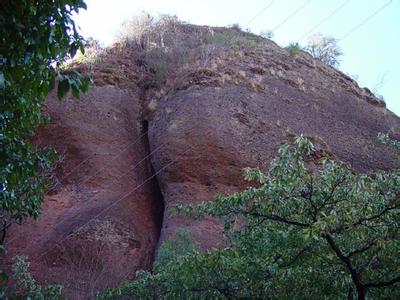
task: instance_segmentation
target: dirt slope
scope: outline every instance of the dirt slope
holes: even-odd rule
[[[279,146],[296,134],[303,134],[311,138],[325,155],[349,162],[357,172],[365,172],[399,166],[394,153],[376,140],[378,132],[388,132],[395,137],[400,137],[400,120],[366,89],[362,89],[349,77],[316,61],[304,53],[292,57],[273,42],[232,29],[176,24],[170,32],[173,36],[164,39],[162,47],[153,42],[150,49],[117,45],[92,65],[75,65],[77,69],[93,71],[97,86],[79,102],[69,99],[63,103],[49,96],[48,109],[52,121],[49,127],[38,130],[37,143],[52,145],[64,156],[61,166],[54,173],[58,180],[65,178],[46,196],[41,219],[13,228],[7,243],[10,256],[24,254],[30,257],[35,275],[44,280],[62,283],[71,299],[88,299],[95,291],[132,277],[137,269],[150,267],[157,244],[168,238],[180,227],[187,227],[203,248],[212,248],[221,242],[219,223],[209,219],[199,222],[168,214],[175,203],[191,203],[212,199],[215,193],[229,193],[246,187],[241,175],[242,168],[249,166],[267,169]],[[155,180],[148,179],[156,172]]]

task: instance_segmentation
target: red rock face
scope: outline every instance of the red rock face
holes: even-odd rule
[[[158,238],[162,211],[157,188],[151,180],[142,185],[142,180],[152,175],[148,157],[147,136],[144,132],[139,118],[140,104],[137,94],[109,86],[92,88],[89,94],[80,101],[69,99],[61,102],[51,97],[47,104],[52,120],[49,126],[39,130],[36,143],[43,145],[50,145],[56,148],[63,159],[60,167],[55,173],[56,182],[62,180],[45,197],[42,215],[38,221],[31,221],[21,226],[13,227],[8,240],[6,240],[9,257],[16,255],[27,255],[32,263],[32,269],[35,276],[44,281],[62,283],[70,299],[91,298],[97,290],[113,286],[134,275],[134,271],[151,265]]]
[[[109,59],[113,63],[122,61],[125,73],[122,85],[119,77],[105,78],[98,65],[95,69],[102,82],[113,82],[115,86],[94,87],[81,101],[68,100],[61,102],[50,97],[47,108],[52,118],[51,125],[38,131],[37,142],[54,146],[64,158],[54,175],[61,183],[45,197],[42,218],[13,228],[7,242],[9,255],[29,255],[34,273],[42,281],[58,282],[64,285],[68,296],[73,299],[89,299],[97,290],[112,286],[132,277],[136,270],[150,267],[157,245],[175,233],[176,229],[186,226],[204,250],[221,245],[222,239],[220,224],[215,220],[207,219],[200,222],[169,214],[176,203],[188,204],[212,199],[216,193],[226,194],[245,188],[247,184],[242,178],[242,168],[250,166],[267,170],[280,145],[290,140],[294,134],[303,134],[311,139],[324,155],[349,162],[356,171],[362,172],[399,166],[394,152],[377,141],[378,132],[389,132],[395,137],[400,137],[400,119],[384,107],[368,90],[359,88],[357,84],[345,75],[314,60],[306,54],[291,57],[274,43],[265,40],[256,47],[219,51],[217,56],[204,58],[196,52],[200,46],[198,40],[205,28],[188,26],[181,32],[180,41],[187,35],[195,38],[184,47],[192,47],[191,64],[173,72],[161,86],[154,85],[154,73],[142,71],[143,62],[133,71],[132,61],[125,63],[129,56]],[[110,54],[123,53],[119,50]],[[132,73],[134,77],[126,79]]]
[[[277,150],[282,144],[291,140],[295,134],[303,134],[311,139],[323,155],[348,162],[358,172],[392,168],[400,165],[394,152],[376,139],[379,132],[390,132],[393,137],[400,137],[400,119],[386,108],[366,89],[362,89],[352,79],[340,72],[315,60],[306,53],[302,53],[295,57],[290,57],[286,51],[269,40],[254,48],[237,51],[227,50],[210,63],[209,68],[200,67],[185,71],[182,76],[169,83],[171,87],[165,95],[160,97],[157,108],[149,117],[149,138],[151,149],[163,144],[168,145],[151,157],[155,170],[169,161],[177,161],[157,178],[164,194],[165,208],[164,219],[161,235],[161,242],[173,235],[177,228],[186,227],[203,248],[212,248],[221,243],[220,227],[215,220],[194,221],[170,214],[171,207],[178,203],[195,203],[213,198],[216,193],[226,194],[245,188],[247,183],[242,180],[242,168],[250,166],[267,171],[271,160],[277,155]]]
[[[158,177],[164,196],[166,207],[162,232],[162,240],[166,239],[174,233],[177,228],[186,227],[192,232],[195,239],[205,248],[213,247],[221,240],[217,224],[212,220],[197,222],[180,217],[172,216],[168,213],[171,207],[178,203],[195,203],[199,201],[212,199],[215,193],[229,193],[245,187],[241,173],[242,168],[249,166],[258,167],[266,171],[272,158],[277,155],[277,150],[282,143],[289,140],[293,133],[303,134],[311,138],[320,149],[339,159],[349,162],[358,171],[366,171],[390,168],[396,165],[396,156],[377,140],[377,132],[387,132],[395,128],[399,129],[399,119],[390,112],[361,100],[346,91],[340,91],[333,95],[331,99],[316,99],[271,79],[271,86],[279,91],[275,94],[266,92],[255,92],[241,85],[227,84],[220,87],[205,87],[193,86],[185,90],[177,91],[161,101],[157,110],[150,119],[149,136],[151,149],[163,143],[168,146],[151,157],[155,170],[171,160],[178,161]],[[291,102],[282,99],[291,96]]]

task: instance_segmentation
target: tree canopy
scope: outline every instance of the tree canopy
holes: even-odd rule
[[[226,298],[283,299],[366,299],[392,299],[400,297],[400,227],[400,170],[381,172],[371,175],[356,175],[347,164],[326,158],[317,161],[315,147],[306,138],[298,137],[294,143],[283,146],[279,151],[279,156],[273,161],[267,175],[256,169],[245,169],[245,179],[257,182],[256,186],[229,196],[217,196],[215,200],[191,206],[178,206],[177,211],[196,218],[211,216],[220,219],[224,225],[224,243],[220,249],[202,252],[195,247],[187,247],[186,255],[168,255],[172,259],[166,260],[165,252],[170,246],[161,249],[163,265],[156,264],[152,272],[140,272],[136,281],[128,282],[119,287],[99,294],[99,298],[114,298],[130,295],[141,299],[188,298],[205,299]],[[400,149],[400,143],[381,135],[381,140]],[[182,254],[182,245],[176,242],[178,253]]]
[[[62,97],[71,89],[74,96],[79,98],[79,91],[87,91],[90,82],[82,77],[77,73],[62,74],[59,69],[66,59],[73,57],[78,49],[83,50],[83,39],[79,34],[72,18],[73,13],[86,8],[84,0],[31,1],[26,0],[1,1],[0,26],[0,107],[0,216],[5,228],[10,224],[6,222],[11,219],[20,221],[29,216],[36,217],[40,214],[40,207],[46,187],[46,181],[43,175],[44,170],[49,168],[52,160],[55,156],[55,151],[48,149],[36,149],[31,142],[31,138],[38,125],[48,122],[48,116],[43,112],[42,107],[45,96],[58,84],[58,97]]]

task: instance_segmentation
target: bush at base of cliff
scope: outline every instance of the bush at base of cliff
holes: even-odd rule
[[[157,253],[156,260],[154,264],[154,269],[158,269],[160,270],[166,265],[182,256],[187,255],[191,253],[197,253],[198,249],[192,238],[191,234],[188,230],[183,228],[179,228],[175,234],[175,238],[168,240],[161,245]]]
[[[152,272],[140,272],[137,280],[100,294],[100,298],[130,295],[143,299],[157,298],[194,298],[198,299],[223,298],[321,299],[365,298],[384,299],[400,297],[399,253],[400,249],[400,170],[382,172],[369,176],[355,174],[346,164],[325,159],[316,161],[314,146],[306,139],[299,137],[294,144],[282,146],[267,175],[258,170],[248,168],[245,172],[245,179],[258,182],[258,187],[253,187],[227,197],[218,196],[215,200],[194,206],[180,206],[178,210],[194,217],[210,216],[220,218],[225,224],[224,231],[228,247],[203,253],[195,251],[172,260],[161,268],[157,268]],[[381,135],[381,140],[400,149],[400,143]]]
[[[11,285],[7,274],[3,272],[0,273],[0,299],[33,299],[37,300],[48,299],[64,299],[62,292],[62,287],[59,285],[51,285],[43,286],[39,285],[29,272],[29,268],[30,264],[25,256],[15,256],[12,268],[12,283]]]

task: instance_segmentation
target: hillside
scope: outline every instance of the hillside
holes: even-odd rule
[[[54,173],[55,187],[47,194],[41,219],[13,228],[10,239],[6,242],[10,256],[25,254],[31,259],[33,272],[41,281],[60,282],[72,299],[86,299],[97,291],[133,277],[137,270],[151,266],[157,246],[182,227],[188,228],[203,249],[219,246],[221,225],[211,219],[196,221],[169,214],[170,208],[176,203],[194,203],[212,198],[217,193],[224,194],[243,189],[246,185],[241,176],[243,168],[249,166],[266,170],[272,158],[276,156],[278,147],[296,134],[304,134],[315,143],[321,155],[349,162],[356,173],[390,169],[399,166],[395,153],[376,139],[379,132],[389,132],[394,138],[400,138],[400,119],[366,88],[362,88],[345,74],[314,59],[305,52],[292,56],[272,41],[232,28],[216,28],[178,23],[174,18],[150,26],[148,31],[138,33],[109,49],[87,54],[81,61],[73,62],[69,68],[93,73],[95,85],[80,101],[69,99],[60,103],[53,94],[48,98],[46,110],[51,117],[51,125],[39,130],[35,139],[36,144],[54,146],[63,158]]]

